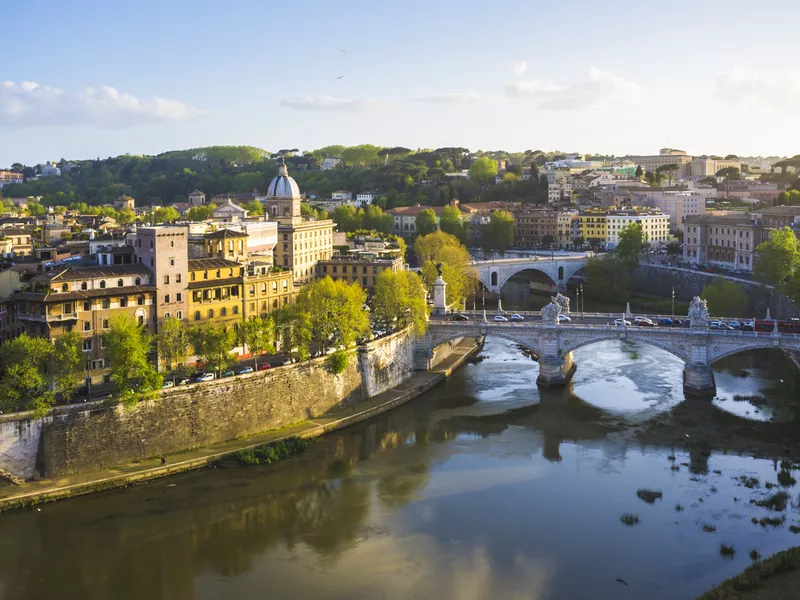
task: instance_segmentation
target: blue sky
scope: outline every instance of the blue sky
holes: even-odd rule
[[[2,36],[5,51],[0,74],[0,168],[12,163],[157,152],[203,145],[248,144],[272,150],[287,147],[307,149],[333,144],[405,145],[412,148],[457,145],[476,149],[536,149],[623,154],[654,153],[665,144],[695,153],[800,154],[800,43],[797,36],[800,3],[795,0],[775,0],[762,4],[733,0],[700,0],[680,6],[628,0],[496,3],[470,0],[338,1],[174,0],[123,2],[77,0],[71,4],[42,0],[21,11],[6,12]]]

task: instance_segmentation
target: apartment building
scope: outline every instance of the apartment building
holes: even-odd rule
[[[557,211],[542,209],[518,209],[513,212],[515,220],[515,246],[519,248],[531,249],[535,248],[550,247],[557,242],[559,233],[558,223],[559,215]]]
[[[241,322],[243,318],[243,304],[242,284],[244,268],[240,263],[220,258],[197,258],[188,260],[189,279],[188,288],[190,293],[188,312],[192,325],[215,324],[227,325]]]
[[[654,172],[659,168],[667,165],[674,164],[679,165],[679,170],[675,175],[676,179],[685,176],[689,170],[692,159],[685,151],[668,148],[662,148],[657,155],[639,155],[626,157],[626,159],[640,167],[646,172]]]
[[[752,198],[772,205],[776,198],[784,189],[784,184],[780,183],[768,183],[753,181],[740,180],[738,181],[727,181],[719,184],[718,197],[727,199],[736,198]]]
[[[767,207],[753,211],[753,216],[761,221],[764,228],[773,229],[777,229],[787,227],[793,228],[797,226],[797,222],[800,221],[800,206],[780,206],[776,207]]]
[[[157,286],[158,292],[154,322],[156,333],[163,320],[171,318],[186,319],[188,315],[188,276],[189,272],[188,257],[188,227],[158,226],[156,227],[144,227],[137,229],[133,242],[136,262],[148,268],[154,277],[153,282]]]
[[[669,216],[669,225],[670,231],[683,231],[683,224],[686,217],[690,215],[704,214],[706,210],[706,199],[704,195],[695,194],[690,191],[683,192],[665,192],[644,195],[634,194],[632,204],[636,206],[651,207],[656,209]]]
[[[579,235],[580,223],[579,212],[576,210],[560,211],[557,216],[557,237],[556,242],[561,248],[571,245],[574,239]]]
[[[319,262],[316,274],[320,277],[330,276],[332,279],[344,281],[350,284],[357,283],[370,294],[372,294],[378,277],[383,271],[388,270],[398,272],[404,270],[403,259],[396,253],[378,253],[364,252],[353,254],[335,254],[329,259]]]
[[[669,238],[669,216],[660,212],[650,211],[632,210],[630,211],[623,211],[609,212],[606,217],[606,225],[607,231],[606,242],[608,249],[613,249],[619,241],[619,235],[628,225],[639,224],[642,228],[647,242],[652,245],[666,244]]]
[[[266,261],[257,260],[249,263],[245,268],[243,274],[242,286],[244,303],[244,319],[251,319],[257,317],[265,317],[271,312],[294,302],[296,292],[291,271],[273,267]]]
[[[752,216],[744,213],[720,214],[708,214],[686,216],[685,223],[683,259],[694,264],[715,266],[736,271],[752,272],[756,249],[764,237],[764,229],[760,221]]]
[[[205,257],[212,258],[219,258],[235,262],[247,258],[248,254],[248,234],[241,231],[236,231],[227,228],[208,233],[203,236],[203,250]]]
[[[0,171],[0,189],[2,189],[5,185],[23,183],[24,181],[24,176],[20,173],[9,171]]]
[[[579,214],[579,235],[587,242],[594,240],[599,243],[605,244],[607,236],[607,213],[603,211],[588,210]]]

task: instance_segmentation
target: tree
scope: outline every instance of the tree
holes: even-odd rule
[[[216,207],[216,205],[212,203],[207,205],[195,206],[188,209],[185,215],[185,218],[190,221],[203,221],[211,218]]]
[[[675,174],[680,168],[678,164],[669,164],[660,166],[656,170],[656,175],[667,176],[669,180],[669,184],[672,185],[673,180]]]
[[[24,334],[4,343],[0,348],[0,410],[4,412],[32,410],[37,418],[44,416],[55,401],[55,395],[49,388],[45,373],[46,363],[52,355],[53,347],[49,341],[43,338],[31,338]]]
[[[791,229],[787,228],[772,230],[769,240],[762,242],[756,249],[757,256],[754,268],[754,275],[760,282],[778,285],[788,281],[800,262],[800,250],[798,246],[798,241]]]
[[[709,312],[715,316],[738,317],[744,316],[749,303],[746,295],[741,286],[735,282],[718,277],[709,284],[705,286],[701,295],[708,303]]]
[[[495,250],[503,254],[509,248],[513,246],[515,238],[515,220],[513,214],[506,211],[498,210],[491,213],[490,222],[484,226],[482,234],[483,245],[485,250]]]
[[[460,303],[475,289],[477,282],[477,275],[471,265],[471,257],[467,249],[452,235],[439,231],[427,235],[418,237],[414,244],[414,250],[421,266],[423,282],[430,293],[432,293],[434,283],[438,277],[436,266],[439,262],[443,264],[442,277],[447,286],[446,291],[449,305]]]
[[[480,157],[473,162],[469,168],[469,176],[471,180],[481,185],[485,185],[494,180],[498,173],[497,162],[487,157]]]
[[[81,383],[83,362],[82,341],[80,334],[76,332],[68,332],[59,336],[54,340],[51,364],[53,387],[56,393],[61,394],[62,398],[68,401],[74,395]]]
[[[619,240],[615,250],[616,257],[625,264],[629,265],[633,265],[637,264],[644,248],[647,242],[647,237],[642,227],[641,223],[631,223],[622,229],[619,234]]]
[[[628,265],[623,264],[617,257],[603,260],[596,258],[591,258],[583,269],[587,282],[586,291],[593,298],[605,302],[612,302],[621,304],[629,299],[629,294],[631,274],[631,270]]]
[[[263,206],[259,200],[255,199],[242,206],[248,211],[248,216],[260,216],[264,214],[264,210]]]
[[[179,319],[168,319],[163,322],[161,329],[157,336],[157,345],[159,357],[162,360],[167,371],[171,371],[174,366],[180,367],[185,364],[188,353],[188,342],[184,322]]]
[[[298,310],[308,315],[308,321],[312,341],[317,347],[317,351],[324,354],[329,347],[343,346],[347,348],[355,343],[356,339],[364,335],[370,328],[369,320],[363,306],[366,301],[366,292],[356,283],[350,285],[343,281],[335,281],[328,277],[307,284],[298,295],[296,303]]]
[[[106,336],[106,350],[110,366],[110,377],[121,402],[127,406],[133,406],[139,401],[153,398],[163,382],[163,378],[149,359],[153,337],[149,334],[129,316],[120,315],[110,319],[110,327]]]
[[[418,235],[425,235],[437,231],[437,218],[435,212],[431,209],[423,209],[418,214],[415,221],[416,227],[416,231]]]
[[[792,190],[783,191],[778,194],[775,201],[775,206],[796,206],[800,205],[800,191],[792,189]]]
[[[377,278],[372,301],[373,317],[379,322],[387,326],[394,326],[401,328],[412,325],[417,335],[422,335],[427,328],[428,309],[425,298],[425,290],[421,277],[411,271],[393,272],[387,269],[382,272]]]
[[[212,367],[213,371],[220,377],[226,368],[236,360],[232,352],[236,339],[234,331],[221,324],[209,324],[204,326],[197,326],[189,329],[189,339],[195,353],[200,359],[204,365]]]
[[[251,318],[242,324],[239,329],[241,340],[243,344],[254,358],[255,368],[258,369],[258,357],[264,352],[271,353],[275,352],[274,342],[275,332],[275,327],[272,318],[268,317]]]
[[[741,178],[740,172],[739,168],[733,167],[729,167],[718,170],[716,173],[716,177],[722,177],[728,180],[740,180]]]
[[[716,186],[717,182],[717,181],[716,177],[711,176],[707,176],[700,180],[699,184],[703,185],[707,185]]]
[[[310,351],[311,335],[309,315],[295,305],[289,304],[271,313],[274,319],[276,336],[281,351],[287,353],[293,361],[304,361],[310,359]]]
[[[463,231],[461,216],[461,212],[457,206],[446,206],[443,210],[440,219],[439,226],[441,230],[457,237],[461,238]]]
[[[136,218],[134,211],[126,207],[124,207],[117,213],[118,217],[118,222],[121,224],[129,224],[134,222]]]
[[[676,256],[681,254],[681,250],[680,245],[677,241],[670,241],[667,245],[667,253],[671,256]]]
[[[153,223],[169,223],[177,220],[181,217],[177,210],[171,207],[163,207],[155,209],[151,213],[151,218]]]
[[[361,228],[361,220],[358,215],[357,210],[353,205],[338,205],[334,210],[332,216],[333,220],[337,223],[339,231],[346,232],[353,232]]]
[[[643,170],[641,166],[637,165],[635,172],[635,178],[637,179],[641,179],[643,175]]]

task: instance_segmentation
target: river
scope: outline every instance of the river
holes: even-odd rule
[[[719,394],[715,401],[683,400],[680,361],[661,350],[616,341],[595,344],[574,352],[578,368],[570,390],[537,390],[537,365],[509,341],[489,339],[480,357],[428,394],[369,423],[316,440],[305,454],[278,465],[204,469],[139,486],[0,515],[0,599],[222,599],[301,598],[368,599],[444,598],[465,599],[671,599],[692,598],[748,565],[751,548],[766,555],[800,542],[788,527],[800,519],[792,501],[785,512],[772,513],[749,502],[771,495],[764,484],[776,481],[776,462],[757,449],[774,428],[795,433],[800,380],[794,366],[779,353],[742,354],[716,365]],[[661,491],[662,497],[649,504],[636,496],[641,487]],[[786,516],[777,528],[752,523],[769,514]],[[722,436],[696,434],[709,423],[728,428]],[[736,478],[756,477],[759,487],[747,489]],[[735,547],[734,558],[720,556],[721,542]],[[631,527],[620,522],[625,512],[640,520]],[[687,432],[690,444],[671,445]]]

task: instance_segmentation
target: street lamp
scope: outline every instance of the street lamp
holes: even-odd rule
[[[580,311],[582,316],[585,309],[585,296],[582,283],[581,285],[580,283],[579,290],[580,288],[581,304]]]
[[[675,314],[675,288],[673,285],[672,290],[672,316],[676,315]]]

